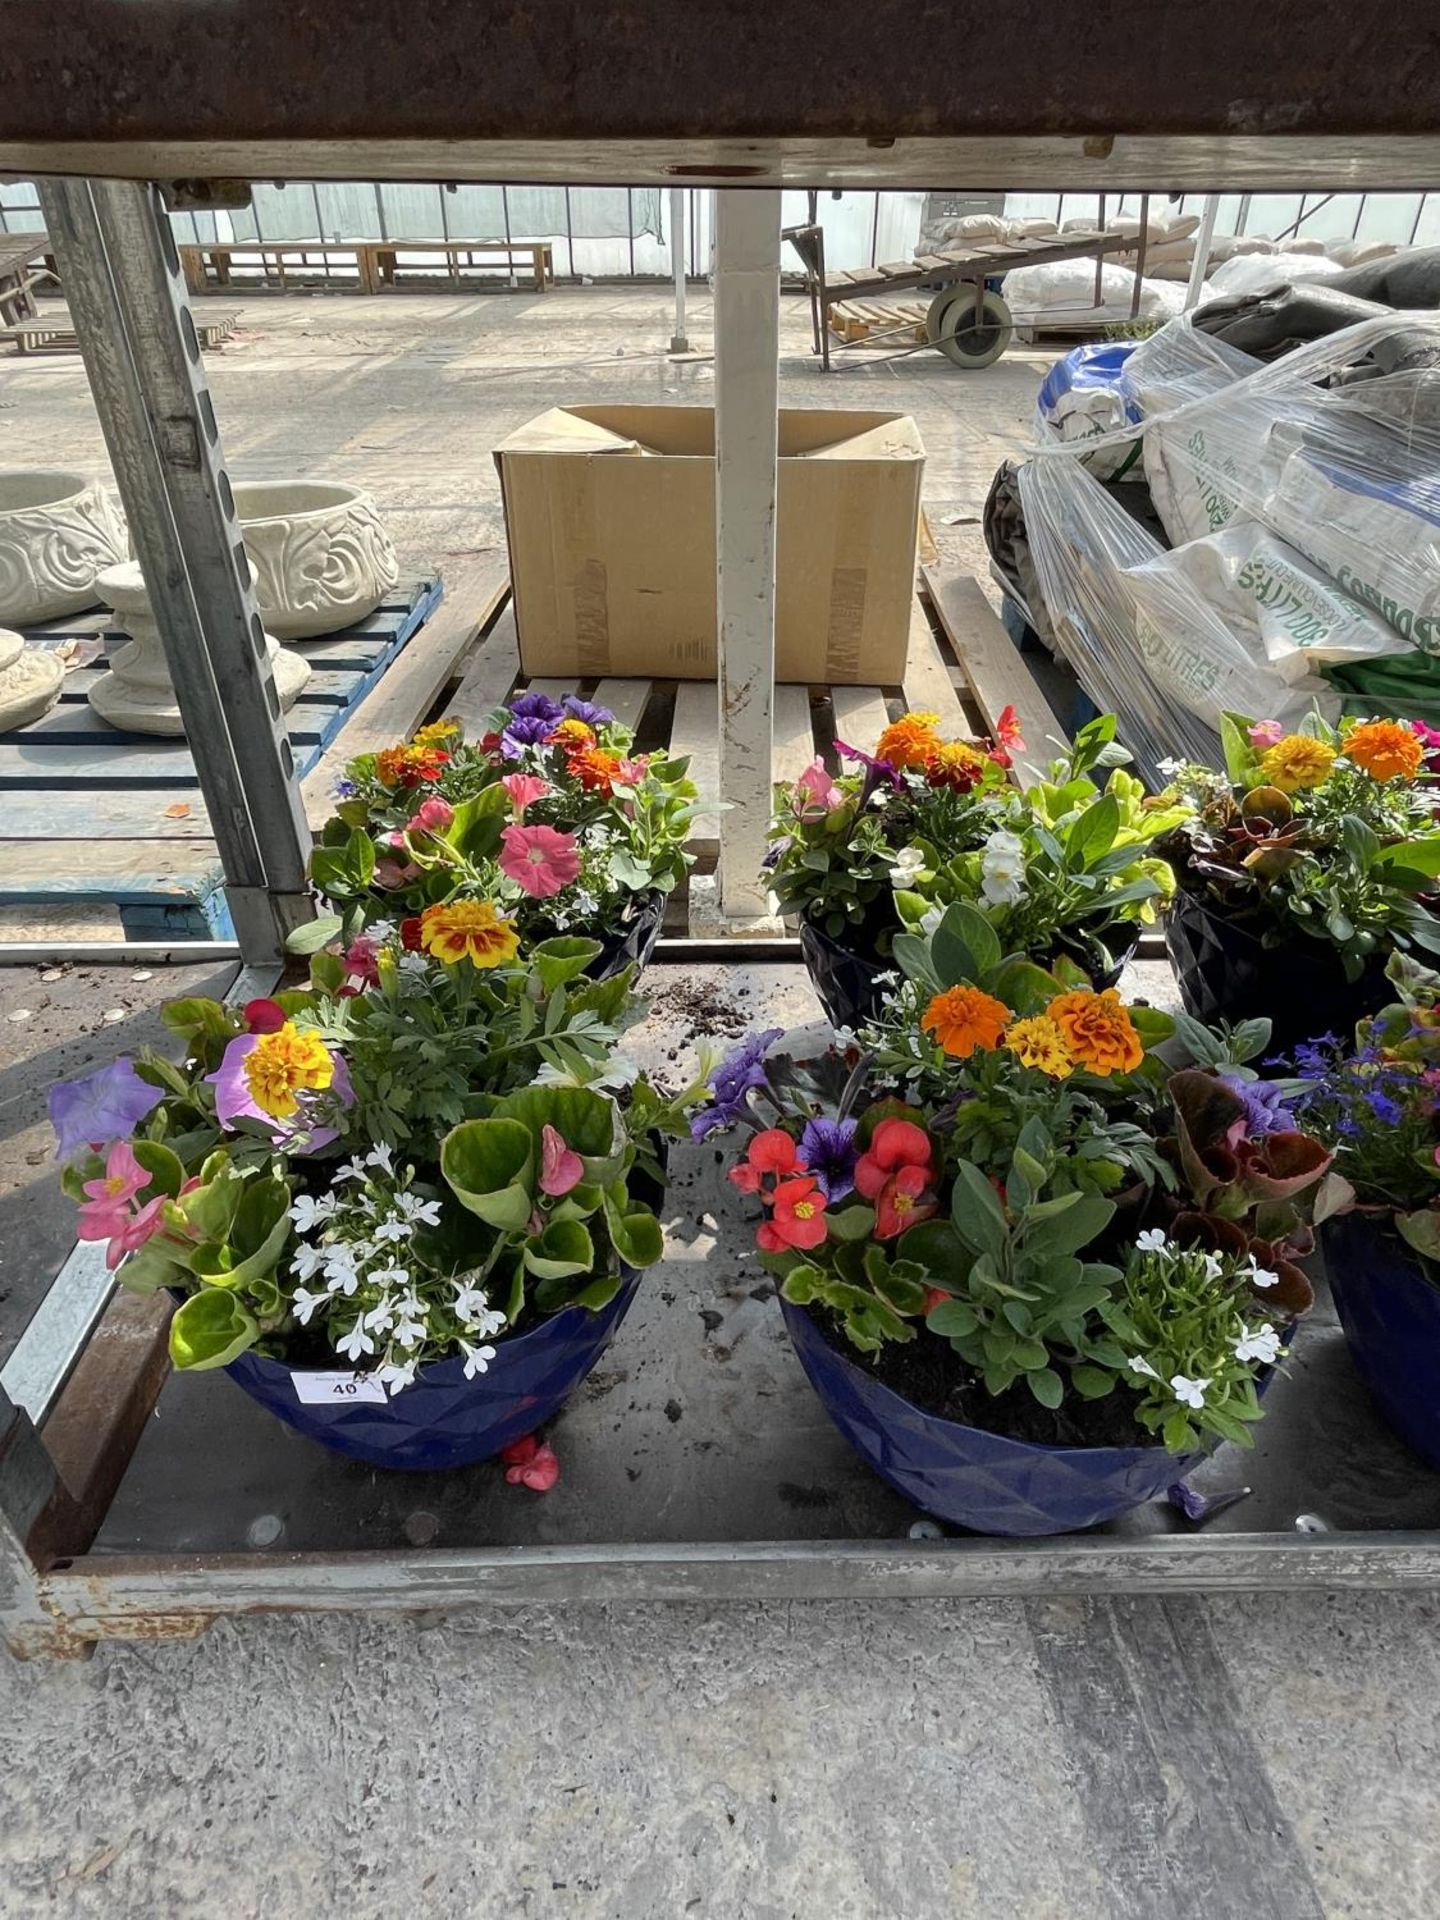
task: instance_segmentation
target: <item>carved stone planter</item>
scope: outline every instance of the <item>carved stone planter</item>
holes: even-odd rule
[[[104,489],[81,474],[48,470],[0,470],[0,625],[27,626],[97,605],[96,577],[102,569],[127,557],[127,539],[123,521]]]
[[[184,735],[185,729],[140,564],[127,562],[106,569],[97,580],[98,594],[113,608],[130,640],[111,657],[109,671],[100,675],[89,694],[91,706],[108,724],[127,732],[173,736]],[[282,711],[288,710],[312,674],[309,664],[299,656],[284,650],[267,633],[268,653]]]
[[[246,548],[256,571],[260,611],[266,628],[282,640],[317,637],[343,629],[373,612],[399,577],[394,548],[369,494],[341,484],[303,481],[237,484],[233,491]]]
[[[27,645],[19,633],[0,628],[0,735],[21,727],[41,717],[57,701],[64,677],[64,666],[57,653],[45,647]]]

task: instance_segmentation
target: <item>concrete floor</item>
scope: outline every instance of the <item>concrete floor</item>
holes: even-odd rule
[[[104,1648],[87,1664],[23,1667],[0,1656],[0,1916],[190,1917],[581,1916],[593,1920],[1179,1920],[1430,1920],[1440,1859],[1440,1601],[1434,1597],[1262,1595],[1210,1599],[529,1609],[428,1620],[245,1619],[189,1644]],[[245,300],[243,342],[211,360],[217,410],[237,475],[331,474],[371,484],[408,557],[418,564],[500,539],[491,445],[514,425],[562,398],[709,400],[713,367],[667,360],[668,308],[659,292],[597,289],[536,297]],[[161,995],[195,983],[127,969],[47,981],[31,971],[0,971],[0,1170],[10,1191],[0,1210],[0,1326],[15,1330],[66,1239],[44,1153],[43,1084],[139,1037]],[[963,377],[930,355],[825,381],[809,367],[807,321],[787,300],[781,390],[788,403],[903,406],[916,415],[930,455],[926,503],[945,546],[978,559],[978,514],[996,460],[1023,437],[1043,352]],[[77,362],[0,360],[0,428],[14,461],[103,468],[103,449]],[[691,339],[703,342],[709,303],[694,302]]]

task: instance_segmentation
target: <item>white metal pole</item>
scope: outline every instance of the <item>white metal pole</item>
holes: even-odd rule
[[[671,227],[671,257],[674,288],[674,325],[670,349],[671,353],[687,353],[689,349],[686,327],[686,247],[685,188],[673,186],[669,191]]]
[[[717,193],[715,312],[717,495],[717,581],[719,636],[719,792],[728,809],[720,814],[720,910],[730,921],[766,915],[768,894],[762,870],[771,800],[778,416],[778,344],[781,193],[771,189],[724,189]]]
[[[1199,302],[1204,282],[1217,220],[1220,196],[1212,193],[1206,196],[1200,227],[1196,235],[1194,257],[1185,300],[1185,310],[1189,311]]]

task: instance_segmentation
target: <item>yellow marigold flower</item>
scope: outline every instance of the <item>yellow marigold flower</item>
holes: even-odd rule
[[[1071,1073],[1075,1064],[1065,1034],[1057,1023],[1045,1014],[1012,1021],[1004,1035],[1004,1046],[1026,1066],[1037,1068],[1051,1077],[1062,1080]]]
[[[876,749],[876,758],[887,761],[897,768],[924,767],[941,744],[938,733],[939,714],[927,712],[907,712],[897,721],[886,727],[880,736]]]
[[[334,1059],[317,1035],[299,1030],[288,1020],[280,1028],[261,1037],[244,1058],[243,1069],[246,1084],[257,1106],[276,1119],[288,1119],[298,1111],[298,1091],[326,1089],[333,1083]]]
[[[458,736],[461,730],[458,721],[441,719],[431,723],[419,729],[412,737],[411,746],[423,747],[440,745]]]
[[[547,744],[559,745],[566,753],[593,747],[597,739],[595,731],[586,723],[576,718],[570,717],[559,722],[548,738]]]
[[[945,1053],[961,1059],[969,1058],[977,1048],[989,1051],[996,1049],[1012,1012],[1003,1002],[975,987],[959,985],[941,992],[931,999],[921,1018],[922,1029],[933,1034]]]
[[[1324,743],[1308,736],[1292,734],[1284,737],[1267,751],[1260,764],[1260,772],[1265,782],[1288,794],[1320,786],[1329,775],[1336,757],[1335,751]]]
[[[493,968],[513,960],[520,946],[514,923],[500,916],[491,902],[460,899],[428,906],[420,916],[420,939],[423,949],[446,963],[456,963],[468,958],[476,968]]]
[[[1128,1011],[1113,988],[1099,993],[1084,989],[1059,995],[1046,1006],[1046,1016],[1060,1029],[1074,1061],[1103,1076],[1138,1069],[1144,1055],[1144,1047]]]
[[[1342,745],[1344,756],[1379,783],[1399,777],[1411,779],[1419,772],[1423,757],[1422,743],[1410,728],[1396,721],[1382,719],[1364,723],[1354,728],[1345,738]]]
[[[933,784],[945,786],[962,793],[971,791],[983,778],[990,763],[988,756],[965,741],[948,741],[936,745],[925,765],[927,776]]]

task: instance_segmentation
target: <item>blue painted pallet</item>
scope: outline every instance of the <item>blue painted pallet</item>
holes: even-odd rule
[[[45,908],[98,902],[111,909],[128,937],[227,937],[231,930],[219,862],[187,742],[121,732],[105,724],[88,704],[88,691],[106,668],[98,661],[68,673],[59,704],[31,726],[0,738],[0,907],[21,910],[20,919],[43,924]],[[444,589],[437,579],[399,586],[376,613],[340,634],[295,646],[312,665],[312,678],[287,717],[298,777],[303,777],[439,603]],[[110,649],[124,641],[106,625],[112,617],[101,609],[29,630],[26,638],[45,646],[100,636]]]

